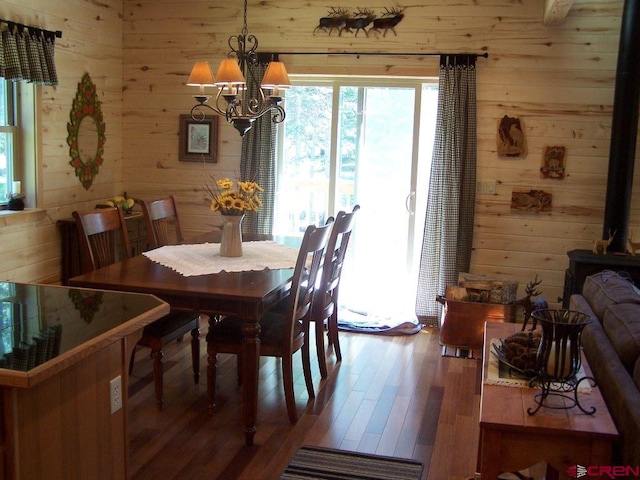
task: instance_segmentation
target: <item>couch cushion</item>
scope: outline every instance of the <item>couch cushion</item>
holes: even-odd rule
[[[636,361],[635,367],[633,373],[633,379],[639,390],[640,390],[640,356]]]
[[[640,356],[640,308],[636,305],[627,303],[623,304],[611,305],[605,313],[603,320],[603,328],[627,371],[632,374],[634,368],[637,360]]]
[[[627,277],[623,276],[611,271],[605,270],[605,271],[586,277],[583,288],[583,296],[587,299],[595,314],[602,320],[605,311],[610,305],[624,303],[640,304],[640,292]]]

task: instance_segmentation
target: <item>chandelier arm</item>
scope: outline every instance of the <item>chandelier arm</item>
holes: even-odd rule
[[[258,92],[259,98],[251,98],[245,102],[245,106],[248,114],[253,115],[261,116],[266,111],[272,107],[271,102],[266,98],[262,89],[258,87]]]
[[[198,103],[192,107],[190,114],[192,119],[199,122],[203,121],[206,117],[207,110],[210,110],[219,115],[225,115],[225,112],[206,103]]]
[[[281,123],[285,120],[286,116],[285,110],[282,106],[278,104],[275,104],[271,106],[273,111],[272,122],[275,124]]]

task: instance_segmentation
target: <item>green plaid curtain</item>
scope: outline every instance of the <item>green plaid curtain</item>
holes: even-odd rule
[[[243,223],[243,231],[247,233],[266,234],[273,234],[275,189],[276,183],[276,155],[275,151],[276,139],[276,128],[272,120],[271,114],[267,113],[253,123],[252,127],[243,138],[240,170],[242,179],[251,179],[257,182],[265,191],[260,195],[264,205],[256,212],[248,212]],[[259,98],[259,86],[268,64],[263,62],[256,66],[252,66],[253,76],[247,72],[246,78],[248,91],[250,98]]]
[[[11,23],[1,23],[2,31],[0,37],[0,77],[13,81],[21,81],[44,85],[58,85],[58,79],[54,61],[55,33]]]
[[[436,296],[444,294],[446,285],[457,285],[458,274],[469,270],[472,246],[476,175],[476,55],[442,55],[440,62],[439,95],[435,139],[427,204],[427,209],[420,263],[416,308],[416,314],[421,321],[430,326],[440,326],[442,306],[436,301]]]

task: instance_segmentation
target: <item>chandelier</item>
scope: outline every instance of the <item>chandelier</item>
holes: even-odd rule
[[[246,75],[250,76],[254,84],[258,84],[252,68],[258,65],[258,56],[256,50],[258,46],[258,39],[253,35],[249,35],[247,27],[247,0],[244,0],[244,15],[242,32],[228,38],[229,51],[226,58],[222,60],[215,76],[207,62],[195,62],[186,85],[199,87],[199,94],[193,96],[198,103],[191,109],[191,117],[196,121],[204,119],[208,109],[224,117],[243,136],[250,130],[254,121],[270,112],[274,123],[280,123],[286,118],[279,90],[289,88],[290,84],[285,65],[275,57],[269,63],[256,96],[252,98],[247,88]],[[217,87],[215,98],[210,104],[211,95],[205,95],[205,87]]]

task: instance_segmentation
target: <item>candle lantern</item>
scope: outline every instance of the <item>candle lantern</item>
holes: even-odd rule
[[[595,406],[588,410],[581,405],[578,398],[578,388],[581,382],[587,380],[595,384],[594,378],[579,375],[581,364],[580,336],[585,326],[591,321],[590,316],[578,311],[559,309],[539,309],[531,314],[541,327],[542,335],[536,358],[538,373],[531,381],[532,386],[538,384],[543,391],[535,396],[536,407],[527,411],[533,416],[543,405],[550,408],[571,408],[578,406],[584,413],[591,414],[595,413]],[[569,400],[553,404],[547,401],[550,396],[558,396]]]

